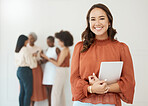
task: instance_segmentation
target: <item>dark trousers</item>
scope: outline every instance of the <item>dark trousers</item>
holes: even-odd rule
[[[33,82],[32,69],[31,69],[28,67],[19,67],[17,71],[17,76],[19,80],[20,84],[20,89],[19,102],[19,106],[30,106],[31,96],[32,96]]]

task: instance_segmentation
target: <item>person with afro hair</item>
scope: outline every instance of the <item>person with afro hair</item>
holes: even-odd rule
[[[41,54],[43,58],[47,59],[49,61],[57,66],[56,71],[56,75],[55,80],[53,85],[52,96],[52,106],[65,106],[65,96],[64,89],[66,84],[66,80],[70,77],[68,77],[69,75],[69,71],[68,67],[69,69],[70,56],[70,52],[69,47],[73,45],[73,38],[72,34],[68,31],[63,31],[62,29],[62,31],[55,33],[55,37],[57,38],[58,42],[58,44],[62,49],[58,57],[57,61],[51,58],[46,57],[44,54]]]

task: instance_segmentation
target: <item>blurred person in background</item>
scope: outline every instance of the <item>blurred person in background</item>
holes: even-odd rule
[[[27,46],[28,50],[32,53],[37,53],[37,56],[35,62],[37,63],[37,67],[32,69],[33,79],[33,91],[31,99],[32,103],[32,106],[34,106],[34,102],[37,101],[42,101],[46,99],[47,99],[47,95],[45,86],[42,85],[43,73],[41,66],[41,61],[40,63],[41,57],[40,59],[40,54],[42,50],[41,48],[35,45],[36,40],[37,42],[37,37],[36,33],[32,32],[31,32],[28,37],[29,39],[29,44]]]
[[[19,106],[30,106],[30,102],[32,94],[33,85],[33,81],[32,70],[33,69],[37,67],[37,63],[36,59],[37,53],[31,53],[26,46],[27,46],[28,42],[28,37],[24,35],[20,35],[17,41],[17,42],[15,50],[15,60],[17,67],[18,65],[17,76],[19,80],[20,86],[19,102]]]
[[[43,85],[44,85],[46,86],[48,95],[48,102],[49,106],[51,106],[51,97],[52,87],[53,87],[56,75],[56,66],[52,63],[50,61],[44,60],[42,61],[46,63],[45,64],[43,74],[43,83],[42,81]],[[53,36],[49,36],[47,37],[47,41],[48,49],[46,51],[45,55],[49,58],[51,58],[55,60],[57,60],[57,58],[60,52],[60,49],[54,46],[54,44],[55,38]]]
[[[49,58],[43,54],[41,54],[42,56],[43,57],[49,61],[50,62],[56,65],[57,66],[56,71],[56,75],[55,79],[56,78],[54,82],[52,94],[53,98],[52,102],[52,106],[63,106],[67,105],[65,103],[65,94],[64,90],[66,82],[66,80],[68,80],[69,73],[69,69],[68,69],[70,65],[70,52],[69,47],[73,45],[73,37],[69,31],[63,31],[62,29],[62,31],[55,33],[55,36],[58,40],[58,44],[62,49],[58,57],[57,61],[51,58]]]

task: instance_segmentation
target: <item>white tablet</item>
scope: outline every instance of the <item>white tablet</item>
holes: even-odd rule
[[[99,78],[100,80],[104,80],[107,79],[106,83],[107,82],[109,84],[117,82],[120,78],[122,70],[123,65],[123,61],[117,61],[113,62],[101,62],[100,70],[99,74]]]

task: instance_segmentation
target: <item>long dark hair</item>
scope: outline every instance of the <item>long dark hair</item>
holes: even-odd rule
[[[87,14],[86,21],[87,19],[87,26],[85,30],[82,34],[83,48],[81,52],[84,52],[88,50],[91,45],[94,41],[95,39],[95,35],[90,29],[90,25],[89,21],[90,17],[90,12],[95,8],[99,8],[105,11],[106,14],[110,23],[110,25],[107,31],[108,36],[113,42],[114,38],[114,37],[117,32],[116,31],[112,26],[113,22],[113,18],[111,13],[109,9],[103,4],[99,4],[101,3],[97,4],[96,4],[92,6],[89,10]]]
[[[26,40],[28,40],[28,37],[24,35],[20,35],[18,38],[16,46],[15,52],[18,53],[24,45]]]

